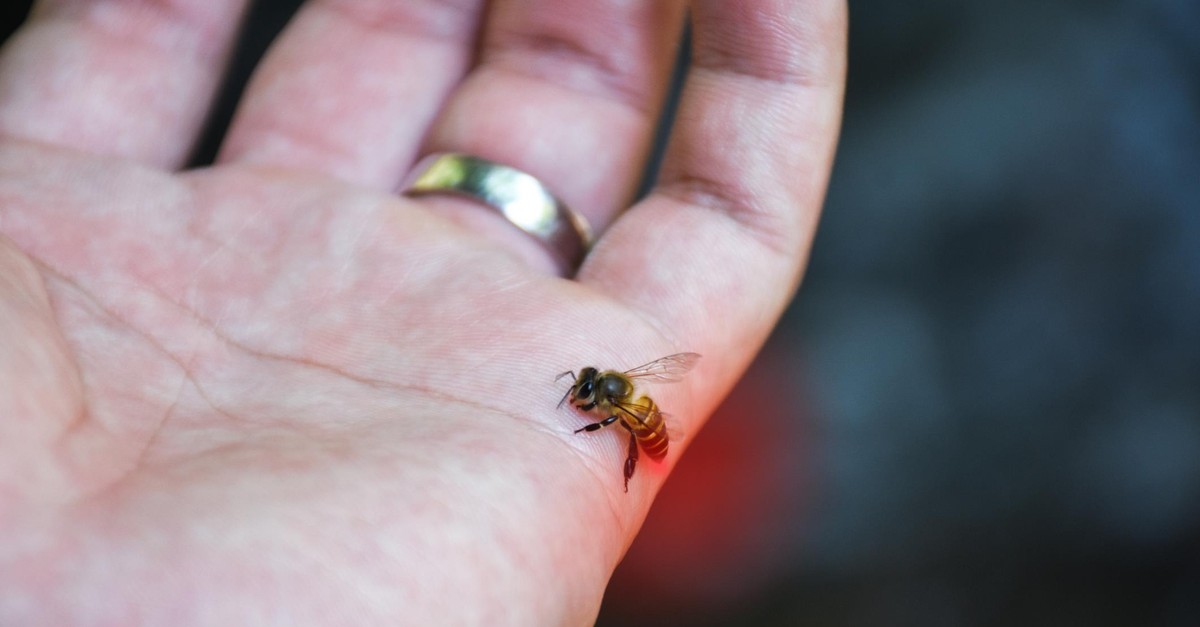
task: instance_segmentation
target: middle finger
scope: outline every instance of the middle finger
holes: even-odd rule
[[[409,163],[441,105],[468,68],[485,0],[311,0],[300,10],[254,73],[217,158],[219,162],[241,161],[316,172],[376,188],[390,188]]]

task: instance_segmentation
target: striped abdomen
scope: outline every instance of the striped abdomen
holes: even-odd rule
[[[662,460],[668,452],[668,434],[663,416],[654,401],[645,395],[630,404],[623,405],[630,412],[621,412],[622,422],[633,434],[644,453],[654,460]]]

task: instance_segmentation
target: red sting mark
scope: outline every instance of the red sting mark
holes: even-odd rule
[[[635,625],[688,624],[735,608],[788,570],[791,561],[796,558],[806,526],[805,512],[812,486],[812,421],[807,407],[797,401],[804,396],[802,370],[796,356],[780,349],[767,349],[687,449],[658,498],[639,535],[611,580],[601,613],[600,625]]]

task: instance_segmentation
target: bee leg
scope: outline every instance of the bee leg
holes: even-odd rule
[[[625,491],[627,494],[629,479],[633,476],[639,454],[636,437],[631,430],[630,437],[628,455],[624,467],[624,485]]]
[[[590,432],[595,431],[612,424],[618,419],[618,416],[614,415],[601,421],[587,425],[573,432],[577,434],[585,431]]]

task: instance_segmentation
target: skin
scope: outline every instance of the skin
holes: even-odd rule
[[[238,0],[44,1],[0,55],[0,609],[0,624],[590,624],[609,578],[678,456],[754,355],[798,284],[823,199],[841,115],[846,7],[833,0],[693,2],[694,57],[663,170],[651,195],[627,210],[660,109],[684,13],[683,4],[559,0],[435,1],[311,0],[288,26],[255,73],[213,167],[181,170],[207,112],[244,7]],[[602,237],[572,280],[538,244],[484,208],[442,196],[409,199],[393,193],[416,157],[437,150],[459,150],[501,160],[538,176],[590,219]],[[663,464],[644,461],[623,493],[624,433],[572,434],[591,419],[557,404],[565,390],[555,374],[587,365],[621,370],[684,349],[706,355],[682,383],[649,389],[681,434]]]

